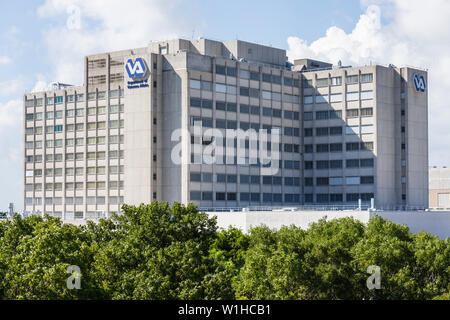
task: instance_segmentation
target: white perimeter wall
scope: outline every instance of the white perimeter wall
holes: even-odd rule
[[[286,211],[263,211],[259,212],[221,212],[207,213],[211,216],[216,216],[219,228],[226,228],[231,225],[240,229],[246,233],[253,226],[266,225],[270,228],[278,229],[283,226],[294,225],[303,229],[307,229],[311,223],[316,222],[322,218],[327,217],[327,220],[348,217],[352,217],[364,223],[368,223],[369,219],[377,215],[396,223],[408,226],[411,232],[416,233],[420,231],[424,231],[442,238],[450,237],[450,212],[424,212],[408,211],[404,212],[400,211],[380,211],[376,212],[362,211],[296,211],[292,212]]]

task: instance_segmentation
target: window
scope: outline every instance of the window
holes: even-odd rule
[[[346,162],[346,168],[358,168],[359,166],[359,160],[357,159],[347,159]]]
[[[329,152],[329,145],[327,144],[317,144],[316,147],[316,152],[321,153]]]
[[[348,135],[359,134],[359,126],[347,126],[346,129],[346,134]]]
[[[331,143],[329,147],[330,147],[330,152],[341,152],[342,150],[342,143]]]
[[[342,83],[342,78],[340,77],[333,77],[329,80],[331,81],[331,85],[334,86],[341,85]]]
[[[360,183],[360,177],[347,177],[345,178],[346,182],[346,185],[359,185]]]
[[[227,193],[227,200],[230,201],[236,201],[237,197],[236,198],[236,193],[232,192],[233,193]]]
[[[321,128],[316,128],[316,136],[328,136],[328,127],[323,127]]]
[[[359,194],[357,193],[350,193],[346,194],[346,201],[349,202],[357,202],[359,199]]]
[[[370,134],[374,133],[374,126],[372,125],[361,125],[361,134]]]
[[[328,169],[329,167],[329,161],[327,160],[318,160],[320,161],[316,161],[316,169]]]
[[[202,192],[202,200],[205,201],[212,201],[213,199],[213,193],[211,192]]]
[[[319,111],[317,112],[316,113],[316,120],[324,120],[328,119],[329,115],[328,111]]]
[[[304,135],[305,137],[309,137],[313,136],[313,129],[311,128],[305,128],[304,131]]]
[[[277,84],[281,84],[281,77],[276,75],[272,75],[272,83]]]
[[[373,91],[361,91],[360,96],[361,94],[361,100],[366,100],[373,99]]]
[[[201,88],[201,82],[198,80],[196,80],[190,79],[189,84],[190,84],[190,88],[192,89],[196,89],[200,90]]]
[[[329,134],[332,135],[342,135],[342,127],[338,126],[340,127],[330,127],[329,130],[330,131]]]
[[[354,118],[358,117],[359,111],[358,109],[350,109],[346,111],[346,114],[347,118]]]
[[[343,167],[343,161],[341,160],[330,160],[330,169],[339,169]]]
[[[331,94],[330,97],[330,102],[341,102],[342,100],[342,94],[340,93],[336,94]]]
[[[250,109],[250,113],[254,115],[259,115],[260,113],[260,108],[257,106],[251,106]]]
[[[323,87],[328,86],[328,82],[329,82],[328,78],[324,78],[320,79],[317,79],[316,82],[316,86],[319,87]]]
[[[306,88],[312,88],[312,80],[306,79],[304,79],[303,82],[303,87]]]
[[[245,70],[241,69],[239,74],[240,76],[240,78],[245,79],[250,79],[250,72],[247,70]]]
[[[84,109],[76,109],[76,116],[83,116],[84,114]]]
[[[363,176],[361,177],[360,178],[360,183],[363,184],[374,184],[374,177],[372,176]]]
[[[304,184],[306,185],[304,186],[313,186],[313,178],[309,177],[306,177],[305,180]]]
[[[369,83],[373,82],[373,74],[361,74],[361,80],[360,78],[362,84],[363,83]]]
[[[356,142],[352,143],[346,143],[346,151],[358,151],[360,146],[360,144]]]
[[[227,76],[229,76],[236,77],[237,75],[237,69],[232,67],[226,67],[226,72]]]
[[[312,104],[313,102],[313,96],[304,96],[304,104]]]
[[[259,81],[260,79],[260,73],[258,72],[250,72],[250,79],[255,81]]]
[[[315,100],[315,101],[317,104],[322,103],[328,103],[328,95],[316,95]]]
[[[307,121],[313,120],[313,113],[311,112],[304,112],[304,120]]]
[[[350,75],[352,76],[347,76],[346,80],[347,84],[354,84],[358,83],[358,75]]]
[[[201,192],[199,191],[191,191],[190,194],[190,200],[201,200]]]
[[[316,197],[317,202],[320,203],[325,203],[329,202],[329,194],[317,194]]]
[[[359,92],[347,92],[346,97],[347,101],[355,101],[359,100]]]
[[[374,194],[372,193],[361,193],[361,195],[360,196],[362,201],[370,201],[374,198]],[[405,196],[404,194],[403,196]]]
[[[374,167],[374,159],[361,159],[360,162],[360,166],[363,167]]]
[[[361,142],[360,150],[361,149],[363,151],[368,151],[373,150],[373,142]]]
[[[343,194],[330,194],[330,202],[343,202]]]
[[[330,110],[329,115],[330,119],[341,119],[342,117],[342,111],[340,110]]]
[[[262,91],[262,98],[264,99],[271,100],[272,96],[271,97],[271,92],[267,91]]]
[[[190,106],[193,107],[201,107],[201,99],[195,98],[191,98],[190,101]]]
[[[226,195],[224,192],[216,192],[216,200],[219,201],[225,201]]]
[[[304,147],[304,153],[312,153],[313,151],[313,145],[311,144],[305,144]]]
[[[368,117],[373,116],[373,108],[362,108],[361,111],[361,117]]]

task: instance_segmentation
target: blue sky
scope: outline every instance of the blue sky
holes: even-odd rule
[[[13,202],[21,209],[23,169],[22,140],[22,104],[23,94],[32,90],[43,90],[52,80],[81,85],[84,55],[100,52],[144,46],[151,40],[179,37],[190,38],[205,37],[224,41],[236,38],[287,49],[290,59],[308,57],[356,65],[371,61],[384,64],[413,65],[429,69],[430,133],[430,165],[450,165],[450,134],[447,122],[450,117],[447,94],[450,84],[446,72],[450,70],[450,31],[448,19],[450,15],[450,1],[438,0],[425,2],[417,0],[404,1],[388,0],[253,1],[169,0],[46,0],[20,1],[3,1],[0,5],[0,145],[2,152],[0,159],[0,210],[6,210],[9,202]],[[69,21],[79,21],[74,28]]]

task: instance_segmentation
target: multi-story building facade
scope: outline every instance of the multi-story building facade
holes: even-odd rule
[[[46,213],[65,217],[88,218],[104,213],[118,212],[122,203],[137,204],[155,200],[193,202],[201,207],[293,206],[304,204],[343,204],[374,200],[377,206],[428,206],[428,156],[426,72],[422,70],[381,66],[343,67],[308,59],[288,63],[285,50],[239,41],[220,42],[204,39],[190,41],[179,39],[150,43],[148,47],[89,56],[85,58],[84,86],[61,86],[51,91],[26,94],[24,100],[25,159],[24,168],[24,211],[28,213]],[[261,150],[267,148],[272,161],[249,159],[250,150]],[[269,143],[260,141],[263,133],[268,133]],[[223,155],[218,150],[221,145],[228,147]],[[238,150],[244,150],[247,156],[241,159]],[[249,131],[257,135],[248,139]],[[237,132],[236,137],[226,135]]]
[[[446,210],[450,208],[450,168],[446,167],[430,167],[429,170],[429,207],[435,209]]]

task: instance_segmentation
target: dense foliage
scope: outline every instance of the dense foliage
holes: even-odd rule
[[[367,225],[350,218],[329,221],[321,220],[306,231],[293,226],[276,231],[263,226],[254,228],[247,235],[236,229],[218,230],[215,219],[197,211],[195,206],[153,202],[139,207],[123,205],[123,214],[96,223],[89,222],[86,226],[75,226],[51,217],[29,217],[24,219],[16,215],[13,220],[0,221],[0,299],[450,299],[450,242],[423,232],[413,235],[406,227],[378,218],[372,219]],[[368,290],[366,283],[368,277],[367,268],[372,265],[379,266],[381,271],[381,289]],[[79,266],[81,275],[81,289],[68,289],[67,280],[73,274],[67,273],[67,268],[72,265]]]

